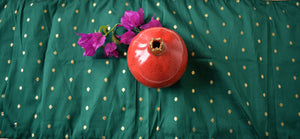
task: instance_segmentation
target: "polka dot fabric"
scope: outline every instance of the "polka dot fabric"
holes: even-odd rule
[[[254,0],[232,0],[224,1],[202,0],[189,0],[185,1],[175,0],[130,1],[118,0],[111,1],[93,0],[20,0],[16,1],[8,0],[1,0],[0,5],[0,95],[0,137],[15,138],[137,138],[141,139],[152,138],[215,138],[300,138],[300,91],[299,86],[300,62],[300,7],[298,1],[282,1],[278,2]],[[147,88],[136,81],[129,71],[126,59],[128,46],[123,45],[118,46],[120,58],[104,58],[103,49],[98,49],[94,57],[82,57],[83,49],[76,44],[79,37],[75,33],[90,33],[104,25],[111,27],[118,22],[126,10],[132,10],[137,11],[142,6],[144,10],[146,21],[150,21],[153,14],[164,26],[177,32],[185,41],[189,54],[188,66],[181,80],[171,87],[165,88]],[[122,34],[126,30],[119,28],[116,34]]]

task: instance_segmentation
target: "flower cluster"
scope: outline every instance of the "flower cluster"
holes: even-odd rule
[[[116,24],[113,28],[108,31],[108,25],[104,26],[101,26],[98,32],[86,34],[84,33],[76,33],[76,34],[81,36],[81,38],[79,39],[77,44],[81,46],[85,51],[84,50],[83,56],[93,56],[98,48],[103,47],[104,49],[105,57],[109,57],[113,56],[117,58],[118,58],[117,44],[123,43],[124,44],[129,45],[134,37],[135,37],[137,33],[145,29],[153,27],[160,27],[162,26],[160,22],[159,21],[154,19],[154,15],[148,23],[144,24],[144,12],[142,8],[140,8],[137,12],[135,11],[125,11],[125,13],[122,17],[121,19],[121,23]],[[119,27],[124,27],[127,31],[120,36],[115,34],[114,30]],[[107,35],[112,32],[112,40],[113,42],[104,44],[106,43],[105,42]]]

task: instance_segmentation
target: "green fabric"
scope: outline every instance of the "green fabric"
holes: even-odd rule
[[[269,2],[258,0],[226,0],[222,1],[204,0],[139,1],[101,0],[2,0],[0,4],[0,89],[1,93],[0,104],[0,137],[23,138],[169,138],[300,138],[300,91],[299,86],[300,70],[300,7],[298,1]],[[146,87],[137,82],[128,69],[125,54],[128,47],[124,45],[118,46],[118,50],[121,54],[120,58],[104,58],[103,49],[99,49],[94,57],[82,57],[83,49],[76,44],[79,37],[75,33],[89,33],[103,25],[113,25],[118,22],[126,10],[132,10],[137,11],[140,7],[144,8],[146,21],[150,20],[152,16],[158,17],[163,26],[174,30],[184,39],[189,53],[188,65],[185,73],[179,82],[168,88],[155,89]],[[118,29],[118,35],[122,34],[124,30]]]

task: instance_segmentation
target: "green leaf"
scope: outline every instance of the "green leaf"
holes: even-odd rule
[[[103,32],[105,34],[107,34],[108,29],[107,31],[108,27],[108,25],[106,25],[105,27],[104,25]]]
[[[100,26],[98,33],[99,31],[100,33],[105,26],[106,25]]]
[[[112,41],[117,44],[119,45],[119,41],[116,37],[113,31],[112,33]]]

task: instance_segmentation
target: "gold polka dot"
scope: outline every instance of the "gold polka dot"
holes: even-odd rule
[[[94,23],[95,21],[95,19],[91,19],[91,22]]]
[[[264,116],[267,117],[268,115],[267,111],[266,113],[265,111]]]
[[[109,80],[106,78],[104,78],[104,82],[107,82]]]
[[[39,98],[39,96],[36,95],[35,98],[37,101]]]
[[[1,112],[1,116],[4,116],[4,112]]]
[[[232,129],[229,129],[229,132],[230,134],[234,132],[233,131]]]
[[[189,24],[192,24],[192,21],[189,21]]]
[[[224,22],[222,22],[222,26],[226,26],[226,23]]]
[[[291,41],[288,42],[290,43],[288,44],[293,45],[293,42]]]
[[[83,130],[86,130],[87,128],[87,126],[85,124],[83,127]]]
[[[176,115],[174,118],[175,123],[176,122],[177,122],[178,119]]]
[[[208,45],[208,48],[211,49],[212,48],[211,45]]]
[[[41,26],[41,28],[43,31],[45,27],[43,26]]]
[[[89,110],[89,106],[86,106],[85,109],[86,111]]]
[[[156,107],[158,108],[155,110],[160,111],[160,107]]]
[[[125,92],[125,88],[122,88],[122,92],[124,93]]]
[[[69,137],[68,133],[67,135],[66,133],[65,138],[68,139]]]
[[[193,106],[192,111],[195,112],[196,110],[195,106],[194,108]]]
[[[88,74],[92,73],[91,72],[91,69],[88,69]]]
[[[237,16],[241,19],[242,16],[240,15]]]
[[[269,5],[269,1],[267,1],[266,4]]]
[[[54,91],[54,86],[51,86],[51,91]]]
[[[300,117],[300,112],[298,112],[298,116]]]
[[[65,3],[61,3],[63,4],[60,6],[65,7]]]
[[[174,97],[174,101],[177,102],[178,101],[178,97]]]
[[[13,12],[16,14],[19,12],[16,10]]]
[[[158,17],[155,19],[159,21],[161,19]]]
[[[261,41],[262,40],[258,39],[258,43],[261,43]]]
[[[157,1],[156,6],[160,6],[160,3],[158,2]]]
[[[77,30],[77,26],[74,26],[73,29],[76,30]]]
[[[28,38],[26,37],[28,36],[25,32],[24,37],[24,38]]]
[[[68,100],[72,100],[72,96],[68,96]]]
[[[9,80],[8,79],[7,75],[5,78],[5,81]]]
[[[296,2],[296,6],[299,6],[299,2]]]
[[[213,103],[213,99],[210,99],[209,103],[210,101],[211,105]]]
[[[105,116],[103,116],[102,119],[105,120],[108,118]]]
[[[256,26],[259,27],[259,24],[260,23],[256,22]]]
[[[228,114],[231,114],[232,113],[231,109],[228,109]]]
[[[57,35],[54,37],[58,38],[59,36],[59,34],[55,34]]]
[[[259,60],[262,61],[263,60],[262,57],[259,57]]]
[[[111,14],[113,12],[110,10],[109,9],[108,14]]]
[[[193,132],[196,132],[196,128],[194,126],[192,129]]]
[[[191,38],[194,38],[194,36],[195,35],[191,34]]]
[[[22,86],[19,86],[19,90],[21,91],[23,89]]]
[[[269,136],[269,132],[266,131],[265,134],[267,136]]]
[[[10,58],[8,61],[8,64],[12,63],[11,62]]]
[[[96,7],[97,4],[95,3],[93,3],[93,7]]]
[[[295,59],[293,57],[292,60],[293,64],[295,61]]]
[[[246,104],[248,106],[251,104],[247,101]]]
[[[210,122],[211,120],[211,123],[214,123],[215,119],[214,121],[214,118],[211,118]]]
[[[49,106],[50,111],[53,107],[52,105],[49,105]]]
[[[13,32],[15,29],[14,25],[12,28]]]
[[[160,92],[160,88],[157,88],[157,92]]]
[[[53,54],[56,55],[57,55],[57,51],[54,51]]]
[[[280,126],[281,124],[282,128],[284,126],[284,122],[281,122]]]
[[[90,87],[87,87],[86,91],[89,92],[90,92]]]
[[[190,5],[189,4],[188,9],[191,9],[193,7]]]
[[[269,20],[272,20],[272,18],[273,17],[269,16]]]
[[[14,44],[12,43],[11,42],[10,47],[13,47]]]
[[[279,67],[277,65],[276,67],[276,71],[279,71]]]
[[[233,93],[231,92],[233,91],[229,90],[227,91],[228,95],[231,95]]]
[[[70,115],[67,115],[66,118],[69,119],[70,119]]]
[[[127,52],[123,52],[125,53],[122,55],[127,56]]]
[[[190,73],[193,75],[195,75],[195,71],[194,70]]]
[[[264,79],[264,75],[262,73],[261,75],[261,79]]]
[[[76,8],[75,13],[78,14],[79,12],[78,8],[77,10]]]
[[[17,122],[15,122],[14,125],[16,128],[18,126]]]
[[[208,30],[206,30],[206,34],[209,34],[211,32]]]
[[[298,99],[299,95],[297,94],[295,94],[295,98]]]
[[[282,13],[285,13],[285,10],[282,10]]]
[[[37,117],[37,114],[34,114],[34,119],[38,118]]]
[[[74,64],[74,60],[71,60],[70,63],[73,64]]]
[[[206,19],[208,16],[207,12],[205,15]]]
[[[203,0],[206,2],[208,2],[208,0]]]
[[[272,36],[275,36],[275,33],[273,31]]]
[[[55,72],[56,71],[55,68],[52,68],[52,72]]]
[[[177,25],[174,25],[173,28],[176,29],[177,29]]]
[[[142,121],[143,121],[143,117],[139,117],[139,120]]]
[[[209,62],[209,65],[212,66],[213,66],[213,62]]]
[[[248,121],[248,125],[251,125],[251,121]]]
[[[125,6],[128,6],[129,5],[127,1],[125,4]]]
[[[123,111],[127,110],[126,109],[123,105],[122,110]]]
[[[242,48],[241,51],[244,52],[245,52],[245,48]]]
[[[46,127],[51,128],[51,124],[47,124],[49,125]]]
[[[276,54],[277,53],[277,49],[274,49],[274,53]]]
[[[5,98],[5,94],[3,94],[2,93],[1,98]]]
[[[228,56],[225,56],[225,60],[228,60]]]
[[[192,51],[191,56],[195,56],[195,52],[193,52]]]
[[[245,33],[242,31],[239,33],[242,35]]]
[[[280,103],[279,106],[282,107],[283,107],[283,103]]]
[[[17,108],[20,109],[21,105],[19,104],[18,103]]]
[[[227,43],[227,39],[223,39],[223,42],[226,43]]]
[[[107,97],[105,95],[103,98],[104,101],[107,101]]]
[[[228,74],[226,75],[231,76],[231,73],[229,72],[226,73]]]
[[[140,96],[139,101],[142,102],[143,100],[142,96],[141,98]]]
[[[35,136],[33,132],[31,135],[33,138]]]
[[[247,89],[248,85],[247,82],[246,84],[245,82],[244,85]]]
[[[236,3],[239,3],[240,1],[241,0],[236,0]]]
[[[4,5],[4,8],[7,8],[7,5]]]
[[[289,23],[288,25],[287,23],[286,28],[288,28],[289,30],[290,26]]]
[[[243,70],[246,70],[246,66],[244,64],[243,66]]]
[[[224,10],[224,7],[223,6],[219,9]]]
[[[192,93],[195,93],[195,89],[192,89]]]
[[[159,127],[158,125],[156,128],[156,129],[158,132],[160,128]]]
[[[282,87],[279,83],[278,86],[279,89]]]
[[[214,83],[213,80],[210,80],[210,84],[212,85]]]
[[[71,76],[69,79],[69,82],[72,82],[73,80],[73,78]]]
[[[125,68],[124,70],[123,68],[122,73],[125,74],[126,72]]]

